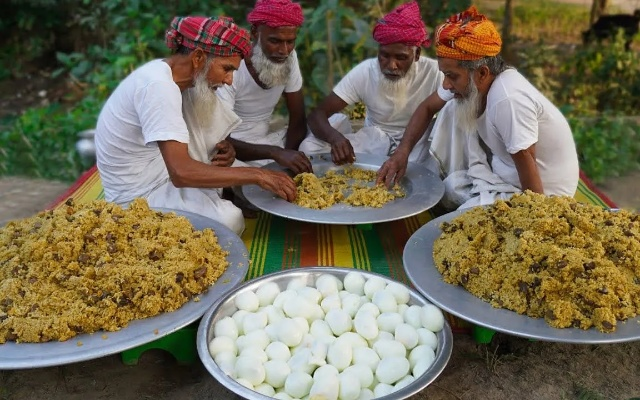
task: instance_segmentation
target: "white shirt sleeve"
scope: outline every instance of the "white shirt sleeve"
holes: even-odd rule
[[[519,95],[511,96],[499,102],[493,107],[494,115],[489,117],[490,123],[494,125],[496,131],[503,141],[506,149],[510,154],[514,154],[529,147],[538,142],[538,121],[536,107],[533,101],[525,96]]]
[[[189,143],[189,135],[187,127],[182,114],[182,95],[178,87],[173,83],[156,81],[150,83],[138,91],[135,95],[134,102],[134,106],[139,118],[145,145],[158,141],[175,140],[184,143]]]
[[[440,98],[444,101],[447,102],[453,99],[454,98],[454,94],[450,91],[446,89],[441,85],[439,87],[438,85],[437,93]]]
[[[284,89],[284,93],[292,93],[301,90],[303,81],[298,61],[297,55],[294,51],[291,55],[294,61],[292,67],[290,77]]]
[[[367,80],[370,79],[368,72],[369,70],[367,60],[359,64],[347,73],[334,88],[333,92],[350,106],[358,102],[362,101],[363,96],[361,94],[359,90],[367,87]]]
[[[234,76],[233,85],[224,85],[220,87],[216,90],[216,94],[218,98],[222,101],[227,104],[228,108],[232,110],[234,109],[236,93],[236,76]]]

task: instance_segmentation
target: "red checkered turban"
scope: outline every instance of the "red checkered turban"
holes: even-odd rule
[[[421,18],[419,7],[415,0],[399,6],[379,20],[375,26],[373,32],[373,39],[382,45],[397,43],[401,43],[410,46],[421,46],[428,47],[431,43],[428,37],[428,33]]]
[[[301,6],[297,3],[294,3],[290,0],[258,0],[253,10],[248,15],[247,20],[253,25],[266,25],[275,28],[285,26],[294,26],[298,27],[302,25],[304,18]]]
[[[250,53],[251,49],[250,35],[248,31],[235,24],[231,18],[221,17],[218,19],[196,16],[189,16],[187,17],[175,17],[166,33],[166,43],[169,48],[173,50],[177,49],[182,46],[192,49],[200,48],[206,52],[214,55],[226,57],[235,55],[239,55],[244,58]]]
[[[450,17],[445,23],[439,27],[436,33],[436,52],[438,57],[460,60],[476,60],[485,57],[490,57],[498,55],[501,50],[501,38],[494,24],[483,15],[478,13],[477,9],[473,5],[470,8],[463,12]]]

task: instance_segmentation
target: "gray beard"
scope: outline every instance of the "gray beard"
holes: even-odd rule
[[[480,98],[477,86],[470,76],[470,80],[467,93],[461,99],[456,99],[457,105],[455,112],[457,122],[465,133],[472,133],[476,131],[478,127],[478,114],[480,102]]]
[[[290,55],[294,53],[292,52],[284,63],[276,63],[269,60],[262,50],[258,38],[258,43],[253,48],[251,58],[251,62],[258,75],[260,81],[269,88],[277,86],[284,86],[288,82],[292,69],[293,57]]]
[[[206,72],[210,68],[206,68],[194,77],[194,86],[191,90],[191,94],[193,98],[194,115],[201,128],[210,127],[213,122],[213,117],[219,101],[214,89],[209,84],[206,78]],[[221,85],[215,85],[219,87]]]
[[[409,84],[416,75],[417,66],[415,62],[413,62],[405,75],[396,80],[391,80],[386,77],[380,68],[380,64],[377,62],[379,77],[380,76],[378,88],[381,93],[385,93],[389,96],[394,99],[394,109],[393,114],[395,114],[406,107],[408,100],[409,88]]]

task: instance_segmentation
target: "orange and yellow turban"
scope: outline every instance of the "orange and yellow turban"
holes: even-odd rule
[[[485,57],[495,56],[500,53],[502,42],[500,35],[493,23],[483,15],[479,14],[475,6],[471,6],[465,11],[451,17],[442,25],[438,29],[436,33],[436,52],[438,57],[460,60],[476,60]]]

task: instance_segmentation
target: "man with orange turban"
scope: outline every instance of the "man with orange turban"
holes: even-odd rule
[[[249,33],[227,18],[214,19],[203,17],[175,17],[166,33],[166,44],[174,52],[170,57],[152,61],[138,68],[122,81],[106,102],[99,116],[96,131],[96,147],[97,163],[107,200],[124,205],[139,197],[146,198],[151,207],[163,207],[193,212],[209,217],[222,223],[239,234],[245,228],[241,211],[230,202],[221,198],[221,188],[232,185],[257,184],[288,200],[294,200],[296,193],[295,183],[286,174],[254,168],[230,168],[236,155],[233,147],[225,138],[240,119],[217,98],[214,91],[224,84],[229,85],[233,82],[233,73],[251,50]]]
[[[491,202],[497,198],[505,198],[518,191],[530,190],[549,195],[575,195],[579,177],[577,154],[570,127],[561,112],[520,73],[506,64],[500,56],[501,38],[493,23],[473,7],[449,18],[436,32],[436,49],[439,67],[444,74],[443,88],[453,93],[455,100],[446,104],[435,92],[419,105],[396,152],[380,170],[378,180],[390,184],[402,177],[406,168],[407,156],[416,142],[421,139],[425,128],[435,113],[441,110],[434,127],[430,152],[437,162],[447,188],[446,196],[457,199],[451,202],[469,206]],[[490,150],[490,161],[481,149],[480,141]]]
[[[307,127],[301,74],[295,49],[295,44],[298,30],[304,21],[301,5],[290,0],[259,0],[249,14],[247,19],[251,25],[252,51],[249,57],[241,61],[239,69],[235,74],[233,84],[217,90],[217,96],[229,104],[243,121],[231,131],[230,139],[236,150],[237,161],[233,166],[262,166],[274,160],[295,173],[311,172],[311,164],[307,157],[297,150],[306,133]],[[284,97],[289,115],[288,127],[270,132],[270,124],[273,112],[281,97]]]
[[[411,1],[397,7],[378,21],[373,30],[373,38],[379,43],[378,57],[363,61],[347,73],[328,96],[308,115],[311,132],[300,146],[300,150],[308,154],[313,153],[331,152],[333,161],[337,164],[354,162],[356,152],[387,156],[393,152],[400,141],[411,116],[421,102],[442,85],[443,75],[439,72],[436,60],[420,56],[421,48],[430,45],[428,33],[421,18],[417,1]],[[359,102],[365,104],[366,116],[363,128],[354,134],[347,116],[340,113],[345,107]],[[414,147],[410,157],[412,161],[422,162],[428,154],[426,138]],[[443,90],[443,98],[448,99],[450,95]]]

